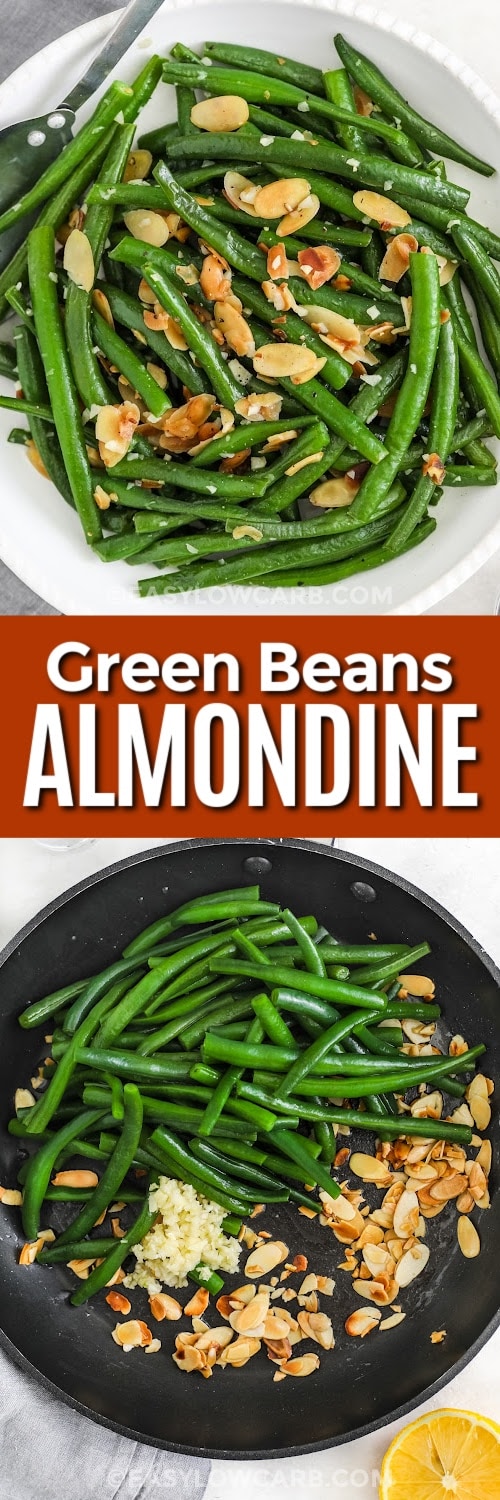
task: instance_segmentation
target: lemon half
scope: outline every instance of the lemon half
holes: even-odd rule
[[[429,1412],[399,1432],[387,1450],[382,1465],[380,1481],[380,1500],[500,1500],[500,1424],[473,1412],[450,1409],[443,1409]]]

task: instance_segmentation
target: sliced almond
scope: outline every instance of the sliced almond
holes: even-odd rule
[[[201,1316],[208,1306],[209,1300],[209,1293],[207,1289],[200,1287],[191,1299],[184,1305],[184,1313],[189,1316],[193,1317],[197,1317]]]
[[[350,1160],[350,1169],[365,1182],[372,1182],[382,1187],[386,1187],[392,1183],[392,1173],[384,1161],[380,1161],[367,1154],[358,1152],[352,1154]]]
[[[347,474],[338,478],[324,481],[311,491],[309,497],[310,503],[320,508],[342,508],[350,505],[354,499],[360,487],[360,481],[350,478]]]
[[[468,1044],[460,1034],[456,1034],[450,1041],[448,1051],[450,1056],[455,1057],[460,1055],[468,1050]]]
[[[23,1199],[22,1191],[16,1190],[10,1190],[6,1188],[0,1187],[0,1201],[4,1203],[7,1206],[21,1206]]]
[[[289,1326],[285,1318],[282,1318],[279,1311],[272,1311],[267,1314],[264,1323],[264,1337],[266,1341],[270,1341],[276,1343],[288,1338],[289,1332]]]
[[[115,1342],[121,1346],[130,1348],[135,1347],[143,1347],[152,1342],[152,1335],[145,1323],[140,1320],[130,1320],[129,1322],[118,1324],[112,1332],[112,1336]]]
[[[199,280],[202,291],[207,300],[219,302],[223,300],[231,293],[232,271],[219,255],[212,251],[204,258]]]
[[[246,124],[249,118],[249,109],[247,101],[237,95],[222,95],[210,97],[192,106],[190,117],[191,123],[199,129],[212,133],[226,133],[234,131]]]
[[[492,1148],[490,1140],[484,1140],[481,1145],[480,1149],[476,1158],[476,1162],[481,1168],[486,1177],[488,1177],[491,1170],[492,1154]]]
[[[311,1374],[319,1367],[320,1363],[319,1356],[313,1353],[306,1354],[286,1361],[281,1365],[281,1371],[287,1375],[299,1377],[305,1377]]]
[[[408,1286],[425,1268],[429,1259],[429,1249],[424,1243],[416,1243],[412,1248],[405,1252],[396,1265],[395,1278],[398,1287]]]
[[[255,1250],[249,1257],[245,1266],[245,1274],[253,1279],[258,1279],[272,1271],[279,1264],[287,1260],[289,1253],[288,1246],[283,1242],[270,1240]]]
[[[267,270],[268,276],[271,280],[286,279],[289,274],[289,268],[285,246],[277,244],[269,248],[267,252]]]
[[[443,1103],[442,1094],[438,1091],[434,1091],[424,1095],[412,1102],[411,1109],[412,1117],[423,1118],[440,1119],[442,1115]]]
[[[304,321],[322,336],[328,336],[338,342],[339,346],[348,348],[349,346],[358,347],[360,340],[360,330],[354,321],[318,303],[319,304],[308,304],[300,308],[300,315]]]
[[[217,1364],[223,1367],[229,1364],[235,1367],[239,1368],[245,1365],[253,1356],[259,1352],[261,1345],[260,1338],[247,1335],[239,1338],[230,1344],[226,1346],[217,1360]]]
[[[465,1216],[459,1216],[457,1223],[457,1234],[459,1245],[463,1255],[467,1258],[474,1258],[480,1253],[481,1245],[478,1233],[471,1219]]]
[[[265,1322],[269,1311],[269,1291],[259,1291],[254,1298],[239,1310],[231,1313],[229,1320],[231,1325],[238,1333],[253,1332],[260,1337],[260,1329],[264,1329]]]
[[[406,1316],[405,1312],[392,1313],[389,1317],[382,1319],[379,1325],[380,1330],[385,1330],[390,1329],[396,1326],[404,1320]]]
[[[446,1202],[459,1195],[468,1188],[468,1182],[467,1177],[459,1173],[451,1173],[453,1174],[441,1177],[429,1187],[429,1193],[430,1199],[439,1202]]]
[[[146,149],[135,149],[129,153],[123,176],[123,182],[138,181],[144,181],[148,177],[151,170],[153,159],[151,152]]]
[[[292,236],[298,233],[318,214],[320,207],[320,199],[315,193],[308,193],[294,210],[284,215],[277,227],[277,234],[282,237]]]
[[[115,1312],[120,1313],[126,1316],[131,1310],[131,1304],[128,1298],[124,1295],[117,1292],[111,1291],[106,1297],[106,1301]]]
[[[325,245],[312,247],[298,251],[298,260],[301,274],[312,290],[317,290],[329,281],[337,274],[341,261],[339,254],[333,247]]]
[[[92,304],[100,315],[112,329],[114,326],[114,321],[109,301],[105,293],[98,287],[94,287],[92,294]]]
[[[64,268],[70,280],[79,287],[87,292],[91,291],[94,283],[95,275],[95,270],[93,254],[90,242],[86,234],[80,229],[75,228],[70,233],[65,243],[63,260]]]
[[[325,1349],[332,1349],[335,1343],[332,1324],[330,1318],[322,1312],[314,1312],[300,1311],[297,1320],[305,1338],[309,1338],[318,1343]]]
[[[164,1293],[156,1293],[149,1296],[149,1303],[151,1314],[156,1321],[171,1320],[177,1320],[182,1316],[183,1310],[181,1304],[174,1298],[168,1294]]]
[[[353,195],[353,204],[364,216],[390,228],[395,227],[403,228],[411,222],[410,214],[408,213],[392,200],[371,190],[360,190]]]
[[[398,976],[400,987],[410,995],[424,999],[430,999],[434,996],[435,990],[435,984],[432,979],[422,975],[410,974],[401,974]]]
[[[35,1261],[37,1255],[43,1247],[44,1241],[40,1236],[36,1241],[24,1243],[19,1256],[19,1265],[32,1265]]]
[[[217,327],[221,329],[226,343],[237,355],[252,358],[255,354],[255,344],[251,328],[242,315],[226,301],[215,302],[214,314]]]
[[[61,1171],[56,1173],[52,1179],[52,1185],[71,1188],[93,1188],[97,1186],[99,1180],[98,1176],[93,1170],[81,1170]]]
[[[363,1338],[378,1326],[381,1318],[381,1314],[379,1310],[375,1308],[371,1309],[364,1308],[355,1310],[348,1318],[345,1323],[345,1331],[349,1336]]]
[[[379,279],[388,281],[397,284],[408,270],[410,254],[418,252],[418,242],[412,234],[400,234],[390,240],[379,269]]]
[[[160,247],[166,243],[169,237],[169,229],[164,217],[153,211],[142,209],[128,211],[124,215],[124,222],[130,234],[135,238],[155,247]]]
[[[244,212],[251,216],[255,217],[254,201],[260,191],[258,186],[238,172],[228,171],[224,177],[224,193],[231,206]]]
[[[114,406],[104,406],[100,408],[96,422],[96,437],[98,441],[100,455],[106,467],[113,467],[124,457],[129,447],[140,419],[140,411],[138,406],[131,402],[125,402],[120,405]]]
[[[313,370],[315,357],[308,348],[300,344],[295,345],[287,342],[272,343],[261,346],[253,358],[254,369],[260,377],[275,379],[287,378],[294,379],[301,375],[311,376],[308,372]]]
[[[487,1189],[487,1184],[486,1177],[477,1159],[471,1166],[468,1175],[468,1185],[469,1191],[475,1202],[479,1203],[483,1197]]]
[[[235,412],[247,421],[257,421],[264,420],[274,421],[279,420],[283,399],[279,393],[272,391],[257,393],[238,399],[235,404]]]
[[[32,1108],[35,1103],[35,1099],[32,1093],[27,1089],[21,1088],[17,1088],[15,1092],[14,1103],[16,1114],[21,1110]]]
[[[272,219],[279,219],[295,210],[310,193],[310,184],[306,179],[294,178],[283,178],[272,182],[263,187],[259,188],[253,205],[257,215],[265,220]]]
[[[459,1195],[456,1200],[457,1211],[461,1214],[467,1214],[471,1212],[475,1204],[474,1198],[471,1192],[467,1190]]]

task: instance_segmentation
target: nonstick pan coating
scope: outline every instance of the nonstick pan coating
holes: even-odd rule
[[[407,1316],[395,1329],[360,1340],[346,1337],[343,1320],[359,1303],[348,1273],[338,1270],[331,1310],[336,1338],[335,1350],[321,1354],[321,1367],[313,1377],[272,1383],[273,1368],[262,1352],[241,1371],[216,1371],[210,1382],[181,1374],[169,1356],[174,1339],[171,1324],[161,1325],[162,1351],[148,1360],[137,1350],[125,1358],[110,1337],[115,1318],[102,1296],[78,1311],[69,1305],[68,1292],[75,1280],[65,1268],[19,1268],[20,1223],[17,1210],[1,1210],[0,1259],[0,1336],[7,1351],[60,1396],[87,1415],[139,1441],[209,1457],[282,1457],[327,1447],[361,1435],[410,1410],[456,1374],[489,1338],[499,1322],[500,1194],[496,1193],[498,1151],[495,1115],[492,1209],[476,1215],[481,1237],[481,1256],[465,1261],[457,1247],[455,1207],[427,1224],[431,1257],[425,1272],[401,1297]],[[11,1113],[14,1086],[28,1082],[40,1055],[41,1033],[21,1031],[15,1019],[26,1002],[111,962],[136,932],[180,902],[204,892],[260,880],[264,896],[290,906],[299,914],[312,913],[342,939],[364,943],[373,930],[380,941],[430,942],[432,951],[422,970],[434,976],[448,1026],[472,1043],[486,1041],[485,1072],[500,1078],[499,1006],[500,976],[491,960],[456,920],[430,898],[395,875],[351,855],[297,841],[202,840],[157,848],[130,858],[87,879],[47,907],[11,943],[0,959],[0,1081],[3,1126]],[[343,1252],[330,1231],[301,1216],[294,1207],[268,1208],[264,1223],[296,1252],[306,1253],[315,1272],[332,1274]],[[3,1129],[0,1134],[0,1182],[14,1184],[18,1145]],[[431,1332],[446,1328],[444,1343],[431,1345]],[[138,1316],[143,1294],[134,1293],[134,1311]]]

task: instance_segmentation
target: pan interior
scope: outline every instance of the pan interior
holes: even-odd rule
[[[491,1210],[480,1215],[481,1256],[465,1261],[458,1248],[454,1207],[427,1226],[431,1256],[425,1272],[401,1297],[406,1318],[397,1328],[359,1340],[345,1335],[344,1320],[360,1303],[347,1272],[335,1269],[344,1253],[333,1235],[289,1206],[269,1207],[259,1225],[286,1242],[292,1254],[305,1253],[311,1270],[336,1277],[335,1293],[328,1308],[335,1330],[336,1349],[321,1353],[320,1370],[311,1378],[273,1383],[274,1368],[261,1354],[240,1371],[217,1371],[210,1381],[182,1376],[170,1357],[174,1334],[168,1322],[161,1326],[162,1352],[146,1360],[138,1350],[125,1358],[110,1337],[116,1318],[101,1296],[81,1310],[71,1309],[67,1295],[75,1280],[66,1268],[19,1268],[20,1225],[17,1210],[3,1210],[0,1243],[0,1327],[15,1352],[89,1415],[156,1445],[225,1456],[278,1456],[344,1441],[416,1404],[487,1336],[498,1309],[497,1270],[500,1245],[500,1207],[494,1190]],[[366,942],[373,931],[379,941],[416,943],[426,937],[433,951],[424,968],[435,980],[448,1031],[461,1033],[469,1044],[487,1042],[484,1070],[494,1078],[499,1075],[498,984],[494,968],[468,936],[431,901],[397,878],[346,855],[293,843],[262,844],[235,840],[166,846],[112,867],[55,903],[9,951],[3,964],[0,994],[0,1091],[3,1126],[11,1113],[14,1086],[28,1083],[43,1050],[43,1035],[20,1030],[15,1019],[26,1002],[110,963],[139,929],[192,896],[260,879],[263,896],[290,906],[300,915],[312,912],[336,935],[350,942]],[[0,1138],[0,1182],[13,1186],[19,1161],[18,1145],[3,1128]],[[135,1292],[134,1314],[148,1317],[146,1294]],[[446,1328],[445,1342],[432,1346],[430,1333]],[[367,1198],[375,1205],[381,1196],[366,1189]],[[356,1149],[363,1149],[362,1132],[353,1138]]]

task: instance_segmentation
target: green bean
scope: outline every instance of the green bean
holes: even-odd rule
[[[29,1161],[23,1192],[22,1217],[23,1227],[27,1240],[34,1241],[38,1238],[41,1210],[54,1166],[61,1152],[67,1146],[75,1143],[75,1138],[81,1131],[95,1123],[102,1118],[102,1112],[98,1110],[82,1110],[56,1132],[51,1134],[38,1152]]]
[[[74,989],[75,999],[67,1014],[64,1024],[64,1029],[70,1036],[74,1034],[81,1022],[99,999],[105,995],[115,981],[126,979],[133,974],[137,975],[143,967],[145,961],[139,957],[130,959],[126,957],[118,960],[103,971],[79,984],[78,990]],[[61,996],[67,991],[60,991]],[[68,994],[67,999],[72,997]]]
[[[224,1022],[248,1017],[252,1015],[251,995],[245,995],[240,998],[231,996],[220,1004],[216,1004],[198,1017],[194,1016],[181,1035],[181,1044],[188,1051],[194,1051],[203,1040],[206,1032]]]
[[[241,1069],[230,1067],[225,1072],[218,1080],[214,1091],[205,1108],[198,1130],[199,1136],[210,1136],[214,1129],[225,1105],[231,1094],[235,1083],[241,1075]],[[256,1016],[246,1031],[247,1041],[250,1044],[262,1042],[263,1029],[260,1017]]]
[[[216,1296],[220,1294],[224,1285],[223,1278],[216,1272],[209,1272],[208,1267],[202,1264],[200,1264],[191,1271],[187,1272],[188,1279],[192,1281],[197,1285],[207,1289],[212,1296]],[[241,1225],[241,1220],[234,1216],[228,1215],[223,1221],[221,1228],[228,1234],[237,1234]],[[238,1225],[238,1231],[234,1226]]]
[[[386,1003],[385,997],[353,984],[344,983],[317,975],[303,973],[298,971],[294,976],[294,986],[297,990],[316,997],[329,1000],[334,1004],[359,1005],[367,1008],[384,1010]],[[265,968],[235,960],[215,958],[210,960],[210,969],[230,975],[236,975],[259,980],[273,986],[287,985],[289,978],[288,972],[271,963]]]
[[[484,347],[497,379],[500,379],[500,325],[493,311],[490,303],[468,267],[463,267],[463,274],[465,282],[474,300]]]
[[[0,374],[9,379],[15,379],[17,365],[16,352],[12,344],[2,341],[0,343]]]
[[[241,1068],[266,1069],[277,1074],[286,1074],[288,1068],[304,1055],[304,1051],[295,1042],[292,1048],[262,1043],[258,1045],[225,1038],[214,1032],[207,1032],[202,1048],[202,1057],[208,1061],[226,1062],[232,1066]],[[323,1060],[312,1071],[327,1075],[336,1075],[341,1067],[341,1057],[336,1053],[334,1058]],[[88,1102],[95,1102],[96,1096],[88,1094]]]
[[[451,318],[441,326],[439,337],[428,440],[428,452],[436,455],[445,463],[451,450],[457,413],[459,389],[459,369],[458,348],[453,322]],[[435,489],[435,482],[430,474],[422,474],[408,503],[389,541],[389,546],[396,551],[404,545],[426,513]]]
[[[215,933],[212,937],[208,936],[183,948],[179,951],[161,959],[156,967],[143,977],[123,998],[104,1022],[99,1033],[99,1046],[107,1046],[115,1040],[135,1016],[142,1013],[152,1002],[156,1000],[169,981],[189,966],[199,956],[207,956],[219,946],[223,946],[223,934]],[[134,962],[133,954],[129,961]]]
[[[149,1206],[149,1193],[137,1219],[123,1237],[117,1240],[115,1245],[100,1265],[93,1268],[88,1278],[81,1282],[71,1298],[72,1306],[80,1306],[107,1285],[135,1245],[141,1242],[152,1226],[157,1215],[157,1209],[151,1210]]]
[[[40,1025],[66,1006],[67,1002],[79,996],[86,988],[89,981],[81,980],[72,983],[28,1005],[18,1018],[18,1022],[23,1029],[32,1029]]]
[[[377,1072],[375,1063],[373,1072],[365,1077],[361,1074],[345,1076],[340,1072],[338,1076],[323,1080],[315,1078],[299,1080],[292,1091],[301,1097],[296,1105],[303,1118],[310,1118],[302,1109],[302,1096],[313,1096],[326,1094],[328,1098],[344,1095],[351,1099],[379,1093],[384,1090],[399,1091],[429,1082],[439,1082],[445,1074],[450,1065],[449,1057],[438,1059],[426,1059],[427,1066],[400,1069],[395,1058],[392,1073],[389,1069]],[[286,1104],[293,1108],[293,1101],[282,1098],[281,1089],[285,1079],[280,1082],[279,1088],[268,1101],[274,1108],[278,1109]],[[301,1058],[294,1066],[298,1068],[305,1058]]]
[[[296,172],[303,169],[313,191],[309,168],[345,178],[359,187],[363,186],[382,191],[389,180],[396,200],[406,190],[422,201],[459,211],[466,208],[469,196],[469,191],[454,184],[441,182],[430,173],[402,165],[380,155],[361,155],[354,165],[350,154],[326,141],[315,146],[305,139],[301,142],[276,136],[273,141],[269,137],[249,138],[237,132],[232,135],[220,133],[210,138],[210,157],[216,162],[220,160],[254,162],[282,168],[290,167]],[[192,157],[198,159],[206,155],[206,139],[188,136],[180,138],[166,149],[166,160],[182,161],[190,152]],[[171,175],[161,162],[155,169],[156,180],[166,185]]]
[[[184,79],[191,88],[202,88],[207,95],[229,94],[236,95],[253,104],[270,104],[271,108],[303,108],[306,104],[308,113],[335,123],[351,125],[354,120],[361,136],[368,130],[373,135],[373,122],[357,115],[354,109],[350,110],[339,106],[328,98],[322,98],[281,78],[277,79],[260,72],[246,71],[240,72],[214,66],[207,67],[201,60],[197,65],[185,65],[167,62],[164,67],[164,82],[178,84]],[[421,149],[401,130],[397,130],[395,126],[377,119],[378,134],[397,155],[397,159],[412,167],[421,164],[423,160]]]
[[[265,993],[253,997],[251,1003],[263,1031],[274,1045],[290,1047],[295,1047],[294,1037],[288,1026],[281,1016],[270,998]]]
[[[287,588],[301,586],[315,586],[336,583],[352,575],[376,568],[390,562],[395,555],[399,555],[421,544],[436,528],[435,519],[427,518],[415,531],[402,548],[398,549],[398,554],[390,550],[387,544],[371,548],[365,552],[337,563],[332,563],[308,569],[297,567],[266,575],[266,587]],[[139,592],[145,592],[139,584]]]
[[[400,299],[390,288],[381,285],[380,280],[368,275],[357,265],[348,261],[341,260],[335,277],[346,276],[355,290],[378,302],[383,294],[384,306],[391,304],[397,305],[399,311],[401,305]],[[282,243],[290,259],[297,259],[298,254],[304,251],[304,241],[292,236],[278,237],[275,229],[262,229],[258,242],[271,248]],[[336,236],[336,226],[332,226],[332,231],[330,237],[330,243],[335,246]],[[317,295],[321,304],[323,294],[323,287]]]
[[[452,314],[459,355],[461,371],[470,381],[479,402],[480,407],[485,409],[495,435],[500,438],[500,397],[496,387],[476,347],[472,344],[463,331],[456,317]],[[430,256],[424,258],[430,261]]]
[[[239,1162],[237,1164],[227,1159],[207,1142],[192,1138],[189,1143],[189,1147],[196,1159],[217,1171],[226,1171],[229,1177],[234,1177],[240,1180],[243,1185],[249,1184],[259,1190],[259,1194],[264,1197],[266,1190],[282,1192],[282,1202],[287,1200],[289,1196],[289,1191],[278,1178],[269,1174],[264,1170],[253,1167],[247,1163]]]
[[[483,466],[479,467],[467,464],[458,466],[448,465],[444,478],[442,482],[444,487],[488,487],[496,485],[498,481],[497,469],[487,468]]]
[[[376,512],[381,498],[393,482],[404,454],[410,444],[422,417],[429,391],[436,358],[440,331],[440,294],[438,265],[434,255],[411,254],[410,261],[413,301],[408,364],[385,439],[388,454],[379,466],[367,474],[352,504],[352,515],[360,522],[365,522]]]
[[[194,1158],[172,1131],[167,1130],[163,1125],[156,1128],[151,1137],[151,1144],[161,1152],[165,1152],[168,1158],[177,1164],[183,1175],[185,1170],[195,1172],[200,1182],[205,1183],[204,1192],[209,1187],[211,1197],[213,1189],[215,1201],[221,1201],[217,1195],[219,1191],[219,1184],[222,1191],[237,1200],[241,1187],[239,1182],[237,1191],[236,1184],[229,1178],[225,1178],[222,1173],[213,1171],[210,1167]],[[243,1202],[239,1201],[237,1206],[245,1213],[245,1204],[246,1192],[240,1191]]]
[[[280,1125],[275,1128],[272,1134],[271,1140],[283,1154],[290,1159],[306,1172],[305,1180],[312,1183],[328,1193],[330,1197],[335,1198],[340,1195],[340,1187],[323,1165],[318,1160],[314,1161],[304,1146],[303,1139]]]
[[[99,348],[106,358],[112,362],[146,404],[148,411],[157,419],[163,415],[172,404],[169,397],[132,349],[100,315],[94,310],[92,317],[93,332]]]
[[[121,1077],[145,1081],[159,1080],[188,1076],[189,1068],[195,1059],[195,1054],[166,1053],[151,1058],[135,1053],[131,1056],[127,1050],[100,1047],[92,1048],[82,1046],[77,1049],[76,1057],[77,1062],[100,1071],[110,1071]]]
[[[237,900],[245,907],[247,902],[255,903],[260,898],[260,886],[254,885],[217,891],[203,897],[193,898],[146,927],[128,944],[123,953],[124,959],[137,958],[141,955],[148,955],[164,939],[174,932],[195,904],[204,908],[209,918],[211,906],[219,906],[221,902]],[[179,945],[180,940],[177,936],[174,940],[174,952]]]
[[[140,1141],[143,1117],[142,1097],[134,1083],[126,1083],[124,1089],[124,1115],[121,1135],[99,1182],[93,1191],[89,1200],[72,1224],[65,1229],[58,1239],[59,1244],[83,1237],[88,1233],[102,1213],[108,1210],[110,1204],[116,1196],[132,1164]]]
[[[232,501],[257,498],[264,495],[269,484],[269,476],[261,477],[256,475],[240,477],[236,474],[216,474],[171,460],[137,458],[134,454],[130,454],[113,468],[113,472],[119,478],[128,478],[132,481],[154,480],[166,483],[167,479],[174,485],[200,494],[225,496]]]
[[[348,74],[344,68],[333,70],[325,71],[323,75],[323,83],[326,95],[331,102],[349,110],[353,116],[356,112],[354,96],[352,87]],[[357,122],[345,124],[339,122],[337,133],[340,143],[352,153],[361,152],[369,147],[369,140],[365,140],[362,130],[357,128]]]
[[[79,514],[86,541],[91,542],[97,540],[101,534],[99,514],[94,501],[94,484],[88,460],[80,411],[72,378],[60,320],[56,286],[53,281],[55,260],[54,234],[49,226],[41,226],[32,230],[29,237],[29,274],[36,332],[39,343],[55,425],[74,501]]]
[[[58,1108],[72,1078],[77,1062],[76,1054],[79,1047],[84,1047],[94,1034],[101,1022],[123,991],[122,984],[118,983],[103,995],[79,1024],[63,1057],[57,1065],[52,1074],[47,1088],[30,1111],[27,1123],[27,1133],[38,1135],[44,1132]]]
[[[280,78],[319,95],[324,95],[324,77],[321,70],[304,63],[282,57],[261,49],[242,46],[232,43],[217,42],[205,42],[203,54],[223,63],[267,73],[271,77]],[[173,55],[177,55],[174,48]]]
[[[335,46],[341,60],[350,75],[368,94],[371,99],[391,116],[405,124],[412,135],[424,147],[464,164],[473,170],[488,176],[495,170],[488,164],[457,143],[438,127],[426,120],[408,104],[403,95],[389,82],[375,65],[348,43],[342,35],[338,33],[335,37]]]
[[[462,221],[452,226],[452,236],[461,257],[466,261],[472,272],[475,280],[487,298],[496,317],[500,317],[500,277],[490,258],[475,236],[473,231],[469,229],[466,221]]]
[[[90,292],[70,280],[65,307],[65,329],[68,351],[76,387],[85,405],[90,408],[94,404],[107,404],[113,401],[113,394],[102,373],[93,345],[91,333],[91,314],[92,298]],[[103,188],[120,178],[124,170],[132,143],[135,129],[134,124],[121,126],[116,130],[99,175],[99,183]],[[90,246],[96,270],[99,266],[112,222],[113,208],[107,205],[92,205],[85,218],[85,234]]]
[[[101,1258],[107,1255],[111,1250],[115,1248],[116,1242],[115,1238],[90,1240],[85,1239],[67,1244],[45,1244],[43,1249],[37,1253],[36,1264],[49,1265],[68,1262],[76,1259]]]
[[[200,454],[194,456],[192,460],[194,467],[203,467],[247,448],[251,449],[267,442],[269,438],[290,432],[292,425],[288,420],[267,421],[263,420],[242,423],[224,436],[212,438]],[[310,427],[314,419],[308,415],[294,419],[293,428],[299,429]]]
[[[107,281],[102,283],[102,291],[107,296],[114,319],[135,333],[139,332],[152,352],[161,359],[169,372],[173,373],[192,394],[202,394],[205,390],[205,383],[202,373],[193,364],[188,355],[172,347],[163,331],[150,330],[144,321],[145,309],[137,299]],[[151,247],[147,247],[148,253],[151,254]]]
[[[378,990],[387,980],[400,975],[403,965],[407,966],[415,963],[430,953],[430,946],[427,942],[423,942],[384,962],[361,967],[356,977],[356,981],[366,986],[373,984]],[[406,966],[406,973],[410,971]]]
[[[0,408],[24,413],[37,418],[42,422],[53,422],[53,416],[51,408],[23,397],[9,397],[4,395],[0,395]]]
[[[182,1106],[155,1094],[145,1094],[141,1092],[145,1119],[156,1124],[162,1122],[174,1125],[176,1129],[184,1129],[188,1134],[198,1133],[203,1111],[192,1107]],[[248,1118],[243,1102],[230,1100],[228,1104],[228,1111],[234,1118],[228,1119],[227,1115],[217,1121],[214,1133],[252,1141],[256,1138],[256,1128],[249,1125]],[[109,1091],[93,1084],[84,1085],[84,1103],[96,1107],[106,1107],[110,1100]],[[205,1094],[209,1097],[208,1089]]]
[[[279,1085],[279,1100],[284,1100],[287,1095],[294,1092],[297,1086],[318,1063],[322,1061],[335,1043],[339,1042],[365,1020],[374,1018],[374,1014],[369,1012],[367,1018],[364,1011],[358,1012],[354,1011],[346,1016],[341,1018],[328,1028],[314,1041],[310,1045],[294,1063]],[[376,1089],[372,1088],[366,1092],[377,1093]]]
[[[324,960],[319,948],[303,929],[291,910],[285,909],[283,913],[283,919],[299,947],[304,965],[307,971],[322,978],[326,978],[326,969]]]

